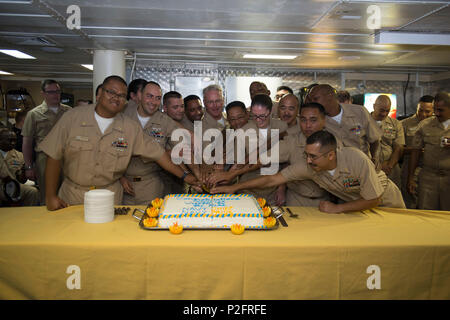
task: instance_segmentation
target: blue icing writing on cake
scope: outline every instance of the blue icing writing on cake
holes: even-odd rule
[[[159,227],[168,227],[176,222],[184,227],[213,228],[220,228],[229,227],[233,224],[240,224],[248,228],[264,228],[263,219],[263,213],[261,207],[253,196],[248,194],[228,195],[187,194],[170,194],[165,197],[160,211],[159,222]]]

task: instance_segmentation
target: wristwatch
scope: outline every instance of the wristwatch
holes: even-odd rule
[[[181,180],[184,182],[186,176],[190,174],[190,172],[188,171],[184,171],[183,175],[181,176]]]

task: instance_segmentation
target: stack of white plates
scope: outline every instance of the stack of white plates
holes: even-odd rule
[[[85,222],[90,223],[103,223],[113,221],[114,217],[114,192],[106,189],[95,189],[89,191],[85,193],[84,198],[84,212]]]

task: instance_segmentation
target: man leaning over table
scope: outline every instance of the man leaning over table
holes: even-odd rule
[[[145,135],[140,127],[131,119],[121,113],[126,103],[127,86],[125,81],[119,76],[109,76],[104,81],[100,90],[97,104],[75,108],[64,114],[42,143],[41,148],[47,155],[46,182],[47,193],[46,197],[48,210],[56,210],[71,205],[82,204],[84,200],[84,193],[94,188],[108,189],[115,192],[114,204],[122,204],[122,189],[119,179],[124,173],[133,155],[138,155],[149,161],[155,161],[164,169],[179,177],[183,178],[189,183],[196,183],[196,179],[192,175],[185,172],[179,167],[173,164],[169,156],[152,137]],[[57,190],[58,172],[63,165],[64,180],[59,191]]]
[[[327,201],[320,201],[319,210],[324,212],[337,213],[364,210],[379,206],[399,208],[405,208],[400,191],[396,185],[389,179],[383,171],[376,172],[374,164],[358,149],[351,147],[337,148],[337,143],[334,135],[326,131],[318,131],[307,138],[304,154],[309,165],[305,167],[302,163],[289,166],[275,175],[262,176],[258,178],[230,186],[216,187],[211,189],[211,193],[234,193],[242,189],[263,187],[271,187],[296,180],[311,179],[323,188],[346,202],[337,204]]]

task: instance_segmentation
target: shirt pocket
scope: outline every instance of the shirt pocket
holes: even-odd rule
[[[36,121],[36,134],[37,136],[42,138],[43,139],[50,131],[52,127],[50,120],[46,119],[41,119]]]
[[[425,144],[427,144],[435,146],[435,145],[439,146],[440,144],[440,136],[434,135],[430,133],[425,133],[423,139]]]
[[[92,143],[88,141],[71,140],[68,145],[65,153],[66,165],[70,173],[71,172],[78,172],[94,165],[92,162],[92,154],[94,147]]]
[[[127,150],[118,149],[114,148],[109,148],[104,154],[104,160],[102,164],[105,170],[109,171],[118,172],[124,172],[127,168],[130,161],[130,152]]]

